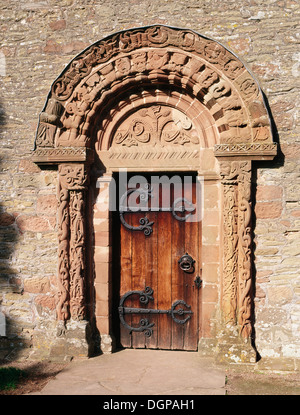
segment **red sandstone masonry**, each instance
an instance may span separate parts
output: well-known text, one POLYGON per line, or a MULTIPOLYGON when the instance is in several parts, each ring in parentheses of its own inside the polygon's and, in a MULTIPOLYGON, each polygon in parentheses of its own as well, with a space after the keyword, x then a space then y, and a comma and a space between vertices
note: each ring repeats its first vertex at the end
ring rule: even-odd
POLYGON ((282 187, 273 185, 261 185, 257 186, 256 196, 256 200, 259 201, 273 201, 277 199, 282 199, 283 194, 283 190, 282 187))
MULTIPOLYGON (((9 2, 2 0, 1 11, 3 39, 0 49, 6 58, 7 77, 1 77, 2 106, 5 113, 6 122, 1 129, 3 149, 6 160, 2 160, 0 167, 12 177, 17 166, 18 158, 30 156, 38 118, 50 86, 66 64, 84 47, 75 42, 80 41, 87 45, 119 30, 158 23, 191 28, 210 37, 214 37, 242 57, 256 76, 262 88, 266 92, 279 134, 280 147, 285 157, 284 163, 292 159, 299 166, 300 153, 299 132, 298 95, 295 86, 299 78, 299 61, 293 57, 297 54, 299 43, 294 30, 299 20, 299 4, 294 1, 275 1, 266 3, 261 1, 249 2, 236 1, 233 5, 220 2, 204 2, 176 0, 163 4, 159 1, 150 3, 146 0, 123 2, 121 8, 119 3, 112 0, 107 7, 104 2, 62 1, 52 0, 50 9, 41 2, 9 2), (9 168, 5 167, 5 161, 12 164, 9 168), (42 52, 46 45, 48 52, 42 52), (261 13, 261 18, 256 17, 261 13)), ((288 328, 291 323, 291 319, 281 321, 280 310, 275 301, 271 309, 257 307, 256 325, 257 345, 259 352, 272 357, 272 352, 277 346, 282 356, 284 349, 292 352, 297 340, 288 328), (281 336, 280 325, 287 327, 281 336), (264 339, 275 338, 271 345, 264 339), (278 331, 273 332, 275 323, 278 331), (273 317, 268 317, 268 310, 273 317)), ((299 231, 296 221, 299 216, 299 207, 282 214, 284 199, 268 196, 262 194, 257 200, 256 212, 259 219, 268 219, 266 231, 255 230, 258 242, 263 244, 267 233, 272 232, 278 239, 282 237, 280 223, 291 224, 294 234, 299 231), (276 220, 282 216, 285 222, 276 220)), ((295 180, 296 166, 288 175, 284 175, 281 168, 275 166, 267 177, 258 184, 263 187, 276 184, 284 189, 295 180)), ((19 215, 18 224, 31 232, 30 222, 37 226, 34 232, 48 232, 48 219, 35 217, 31 212, 31 216, 19 215)), ((259 264, 257 268, 257 275, 268 287, 277 282, 270 277, 281 270, 275 263, 270 274, 259 264)), ((17 167, 19 173, 39 173, 41 169, 23 158, 17 167)), ((203 321, 203 332, 206 337, 210 336, 210 320, 216 306, 212 305, 211 315, 206 306, 203 321)), ((20 271, 21 279, 28 265, 18 258, 20 248, 16 247, 14 254, 15 265, 20 271)), ((6 183, 3 195, 7 204, 15 199, 16 187, 12 187, 6 183)), ((0 226, 15 226, 13 216, 3 213, 0 217, 0 226)), ((99 317, 99 331, 108 333, 107 319, 99 317)), ((98 231, 108 227, 108 222, 98 218, 98 231)), ((23 238, 22 245, 31 249, 33 240, 23 238)), ((297 304, 290 302, 288 306, 291 314, 297 304)), ((211 222, 207 219, 206 225, 215 225, 216 217, 211 222)), ((291 281, 295 281, 295 277, 290 277, 291 281)), ((217 211, 211 212, 214 217, 217 211)))
POLYGON ((257 219, 273 219, 281 217, 282 211, 283 209, 282 202, 257 202, 255 208, 255 214, 257 219))
POLYGON ((17 224, 18 227, 21 232, 29 231, 34 232, 41 232, 50 231, 55 229, 56 222, 56 218, 51 216, 47 217, 48 216, 35 216, 19 215, 16 220, 17 224))

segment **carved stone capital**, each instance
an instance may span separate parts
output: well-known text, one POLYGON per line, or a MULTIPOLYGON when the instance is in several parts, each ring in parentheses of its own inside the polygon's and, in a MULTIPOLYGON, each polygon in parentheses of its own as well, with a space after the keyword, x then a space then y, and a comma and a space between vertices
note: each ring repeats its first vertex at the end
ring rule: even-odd
POLYGON ((70 163, 68 164, 59 164, 59 176, 60 182, 62 187, 71 190, 83 190, 87 187, 89 179, 88 168, 85 164, 70 163))

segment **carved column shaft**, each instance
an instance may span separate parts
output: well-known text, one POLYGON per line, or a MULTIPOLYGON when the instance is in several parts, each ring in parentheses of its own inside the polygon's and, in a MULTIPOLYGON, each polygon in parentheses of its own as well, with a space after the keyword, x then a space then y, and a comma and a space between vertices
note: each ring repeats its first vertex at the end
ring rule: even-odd
POLYGON ((242 337, 247 338, 251 336, 252 329, 251 320, 251 289, 252 285, 251 264, 251 161, 241 162, 234 161, 234 162, 220 162, 222 180, 223 194, 223 244, 224 248, 223 265, 223 285, 222 306, 223 316, 225 324, 234 325, 239 324, 240 333, 242 337))
POLYGON ((251 251, 252 240, 251 233, 251 215, 252 211, 251 200, 251 161, 248 162, 240 163, 240 170, 238 180, 238 223, 239 233, 238 256, 239 262, 238 266, 239 272, 239 320, 240 332, 243 338, 249 338, 252 332, 251 313, 252 303, 252 272, 251 268, 252 264, 251 251))
POLYGON ((58 320, 66 320, 71 317, 72 319, 79 320, 85 319, 86 315, 85 296, 85 239, 85 194, 88 178, 85 164, 80 164, 59 164, 59 213, 58 217, 59 223, 59 261, 58 276, 59 298, 57 306, 58 320))

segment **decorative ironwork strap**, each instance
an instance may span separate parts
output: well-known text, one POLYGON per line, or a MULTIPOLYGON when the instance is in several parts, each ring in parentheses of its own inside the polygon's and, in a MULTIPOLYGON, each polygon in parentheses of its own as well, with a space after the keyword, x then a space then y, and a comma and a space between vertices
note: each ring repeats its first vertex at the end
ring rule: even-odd
POLYGON ((119 210, 120 218, 121 222, 126 229, 134 231, 144 231, 145 236, 149 236, 153 231, 152 227, 155 222, 149 222, 149 219, 146 217, 139 219, 140 226, 134 226, 130 225, 125 221, 124 216, 125 213, 143 212, 171 212, 174 218, 178 220, 183 222, 187 220, 196 209, 193 203, 185 198, 181 197, 175 199, 171 207, 146 207, 138 206, 134 208, 129 208, 125 202, 132 193, 137 192, 139 195, 141 201, 147 202, 152 195, 152 188, 147 184, 145 189, 141 188, 134 189, 130 189, 125 192, 120 199, 120 205, 119 210), (184 214, 183 216, 179 216, 178 213, 184 214))
POLYGON ((144 291, 129 291, 122 296, 119 306, 118 310, 121 323, 131 332, 145 332, 144 334, 148 337, 152 336, 153 331, 152 327, 156 324, 152 323, 149 323, 149 320, 145 318, 141 318, 139 327, 133 327, 126 323, 124 316, 126 314, 165 314, 170 315, 175 322, 182 325, 186 323, 191 317, 192 311, 190 310, 191 306, 187 305, 184 300, 178 300, 174 302, 169 310, 164 310, 143 308, 125 307, 124 308, 124 304, 127 298, 135 294, 139 295, 139 300, 141 304, 148 304, 149 300, 153 300, 152 293, 153 295, 153 289, 150 287, 146 287, 144 291), (180 305, 187 309, 181 308, 175 308, 180 305), (178 318, 180 316, 185 316, 182 319, 178 318))

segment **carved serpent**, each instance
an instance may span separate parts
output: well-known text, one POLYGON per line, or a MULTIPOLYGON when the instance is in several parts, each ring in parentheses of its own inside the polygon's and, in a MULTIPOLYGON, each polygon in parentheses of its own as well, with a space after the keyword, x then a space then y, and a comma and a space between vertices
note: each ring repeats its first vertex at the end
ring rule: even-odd
POLYGON ((69 244, 68 240, 69 234, 69 219, 68 204, 69 194, 67 189, 61 189, 59 195, 59 205, 58 212, 59 230, 58 234, 59 242, 59 273, 58 280, 59 296, 59 300, 56 308, 59 320, 67 320, 69 316, 68 306, 69 294, 69 257, 68 250, 69 244))
POLYGON ((251 316, 251 301, 250 294, 252 282, 251 279, 251 251, 250 247, 251 243, 251 237, 250 233, 251 229, 249 225, 251 218, 251 205, 246 197, 249 196, 248 191, 246 191, 239 204, 239 210, 241 214, 242 223, 239 232, 239 241, 241 258, 240 267, 240 282, 241 286, 240 295, 240 307, 239 314, 240 332, 244 338, 250 337, 252 330, 250 318, 251 316))

